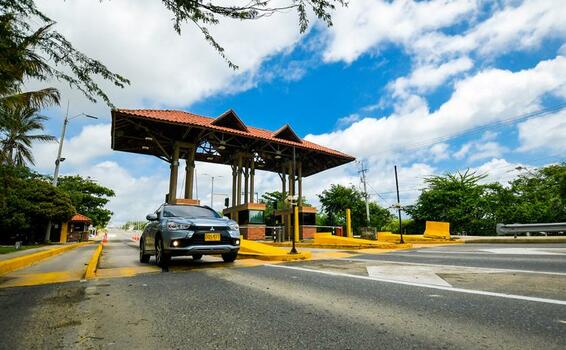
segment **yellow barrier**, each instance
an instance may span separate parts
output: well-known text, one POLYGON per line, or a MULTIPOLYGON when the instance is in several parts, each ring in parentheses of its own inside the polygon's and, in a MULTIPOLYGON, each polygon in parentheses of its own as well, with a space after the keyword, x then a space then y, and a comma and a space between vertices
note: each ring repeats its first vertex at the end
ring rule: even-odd
POLYGON ((446 222, 426 221, 426 228, 424 233, 424 237, 429 238, 433 238, 450 239, 450 223, 446 222))
POLYGON ((61 228, 60 238, 60 242, 58 242, 63 244, 67 242, 67 236, 68 224, 67 222, 63 222, 61 228))
POLYGON ((351 221, 351 211, 348 207, 348 209, 346 209, 346 223, 347 237, 351 238, 353 237, 351 221))
POLYGON ((91 258, 87 266, 84 277, 88 280, 96 277, 96 272, 98 265, 99 260, 103 249, 103 245, 104 244, 100 243, 99 244, 91 258))

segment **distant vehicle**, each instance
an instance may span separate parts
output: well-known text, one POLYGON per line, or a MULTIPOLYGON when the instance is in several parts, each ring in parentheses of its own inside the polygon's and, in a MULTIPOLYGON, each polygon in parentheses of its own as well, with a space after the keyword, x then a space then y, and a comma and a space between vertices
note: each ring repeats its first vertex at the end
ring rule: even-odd
POLYGON ((140 262, 145 263, 149 262, 151 255, 155 255, 157 266, 167 267, 172 256, 191 256, 196 260, 201 259, 204 254, 220 254, 225 262, 232 262, 236 259, 240 245, 240 236, 239 227, 236 222, 221 216, 208 206, 162 204, 154 213, 149 214, 145 217, 149 221, 140 238, 140 262))

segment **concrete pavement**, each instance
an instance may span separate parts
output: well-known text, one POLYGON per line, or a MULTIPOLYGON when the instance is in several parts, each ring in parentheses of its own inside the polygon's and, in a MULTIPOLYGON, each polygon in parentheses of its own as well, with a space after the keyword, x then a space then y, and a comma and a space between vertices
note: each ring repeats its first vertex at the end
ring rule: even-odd
MULTIPOLYGON (((566 343, 566 307, 524 300, 516 300, 480 295, 471 295, 341 276, 335 276, 271 266, 257 266, 244 269, 209 269, 190 272, 144 274, 129 278, 108 279, 85 283, 74 283, 0 290, 0 303, 5 315, 0 321, 0 327, 5 333, 0 348, 112 348, 167 349, 190 348, 278 349, 298 348, 367 349, 447 348, 470 349, 492 348, 515 349, 562 349, 566 343)), ((296 262, 280 266, 297 266, 296 262)))
MULTIPOLYGON (((2 335, 0 349, 67 348, 137 348, 142 349, 215 348, 255 349, 304 348, 360 349, 371 348, 447 348, 470 349, 494 348, 515 349, 563 349, 566 342, 566 245, 452 245, 391 252, 380 254, 373 250, 351 252, 312 250, 313 260, 276 264, 248 259, 226 264, 216 257, 206 257, 200 262, 190 258, 174 260, 169 272, 163 273, 157 267, 138 263, 137 246, 128 233, 112 233, 103 253, 95 280, 15 288, 0 288, 0 331, 2 335)), ((52 261, 43 267, 34 266, 42 271, 59 269, 62 262, 52 261)), ((79 267, 83 255, 78 250, 70 266, 79 267)))

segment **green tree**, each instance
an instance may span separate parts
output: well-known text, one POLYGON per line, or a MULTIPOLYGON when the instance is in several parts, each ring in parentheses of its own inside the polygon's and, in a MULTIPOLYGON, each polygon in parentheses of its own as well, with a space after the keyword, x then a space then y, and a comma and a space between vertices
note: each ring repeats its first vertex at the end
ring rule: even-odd
MULTIPOLYGON (((112 72, 100 62, 87 56, 75 49, 69 41, 52 27, 55 22, 36 7, 34 0, 0 0, 0 21, 9 22, 9 33, 2 34, 0 47, 25 47, 25 38, 31 38, 35 33, 37 38, 35 56, 41 64, 35 66, 36 70, 26 71, 28 76, 41 80, 52 78, 67 82, 70 86, 82 92, 90 100, 95 102, 98 97, 111 106, 110 100, 97 83, 98 78, 102 78, 119 87, 123 87, 130 83, 127 79, 112 72), (39 31, 34 30, 39 27, 39 31)), ((237 69, 224 52, 224 48, 218 43, 210 32, 208 26, 217 24, 222 19, 253 20, 270 16, 285 10, 296 9, 299 20, 299 29, 302 34, 309 26, 308 13, 310 11, 328 26, 332 25, 331 13, 337 5, 346 6, 346 0, 287 0, 283 3, 272 0, 253 0, 241 6, 227 5, 220 1, 216 3, 190 0, 162 0, 163 5, 174 15, 174 31, 180 34, 183 23, 190 22, 197 26, 206 41, 210 43, 231 68, 237 69)), ((12 52, 8 50, 0 50, 1 56, 11 57, 12 52)), ((4 70, 4 63, 10 60, 0 57, 0 70, 4 70)), ((19 66, 13 72, 20 71, 19 66)), ((4 80, 3 71, 0 78, 4 80)))
POLYGON ((561 222, 566 221, 566 194, 564 190, 566 179, 566 163, 547 166, 521 175, 509 182, 507 186, 496 183, 483 184, 479 182, 486 176, 469 172, 430 177, 426 182, 428 186, 420 195, 416 203, 407 209, 408 213, 419 227, 424 227, 424 222, 428 220, 451 222, 451 233, 464 232, 469 234, 486 235, 495 234, 496 223, 528 223, 561 222))
POLYGON ((58 179, 58 187, 63 191, 68 194, 77 212, 87 216, 93 221, 93 225, 101 228, 107 225, 113 214, 110 210, 103 208, 109 201, 109 197, 115 197, 114 191, 99 184, 89 178, 84 178, 77 175, 75 176, 63 176, 58 179))
MULTIPOLYGON (((283 208, 284 202, 283 194, 279 191, 274 191, 272 192, 267 192, 262 195, 260 202, 266 204, 266 209, 264 213, 265 221, 268 226, 274 226, 275 224, 274 215, 275 211, 279 209, 279 210, 283 208)), ((302 205, 306 207, 310 207, 311 206, 306 200, 304 196, 302 199, 302 205)))
POLYGON ((485 200, 484 196, 485 186, 479 183, 486 175, 478 175, 474 172, 467 171, 463 173, 449 174, 442 176, 433 176, 425 180, 427 187, 420 195, 418 199, 414 205, 406 209, 408 214, 417 222, 420 222, 423 226, 425 221, 443 221, 450 222, 450 228, 452 233, 463 232, 470 234, 481 234, 485 228, 482 221, 485 217, 485 200))
POLYGON ((11 242, 16 239, 31 243, 43 240, 45 228, 48 220, 55 222, 65 222, 76 212, 69 196, 59 188, 52 186, 49 182, 33 173, 24 167, 17 167, 1 165, 0 170, 3 178, 9 179, 11 183, 7 190, 0 194, 9 205, 0 208, 0 240, 4 242, 11 242))
POLYGON ((531 223, 554 222, 562 222, 566 221, 566 194, 564 190, 566 186, 566 163, 550 165, 519 176, 510 183, 510 189, 515 199, 513 207, 502 220, 506 223, 531 223))
MULTIPOLYGON (((365 200, 362 194, 354 187, 347 187, 340 185, 332 184, 329 190, 325 190, 318 196, 322 207, 321 209, 326 218, 324 224, 333 226, 336 225, 345 225, 345 211, 347 207, 351 209, 352 228, 355 233, 359 232, 360 227, 368 226, 366 215, 365 200)), ((390 221, 392 217, 388 210, 381 207, 374 202, 370 202, 370 226, 375 227, 379 229, 390 221)))
POLYGON ((22 166, 27 162, 34 164, 34 159, 31 150, 32 142, 37 141, 45 142, 56 141, 54 137, 50 135, 36 133, 44 129, 43 123, 47 118, 37 114, 37 109, 30 107, 15 105, 0 107, 0 139, 1 155, 3 162, 13 165, 22 166))
POLYGON ((21 92, 25 79, 34 79, 40 81, 45 81, 53 78, 68 83, 71 87, 80 91, 91 101, 96 102, 96 98, 102 98, 107 104, 111 105, 109 98, 102 90, 97 83, 98 78, 104 79, 119 87, 123 87, 130 82, 120 75, 111 72, 100 62, 90 58, 74 48, 70 42, 61 34, 53 29, 54 21, 37 9, 33 0, 0 0, 0 98, 3 104, 8 103, 16 103, 35 107, 57 103, 59 99, 58 91, 52 87, 31 92, 21 92))

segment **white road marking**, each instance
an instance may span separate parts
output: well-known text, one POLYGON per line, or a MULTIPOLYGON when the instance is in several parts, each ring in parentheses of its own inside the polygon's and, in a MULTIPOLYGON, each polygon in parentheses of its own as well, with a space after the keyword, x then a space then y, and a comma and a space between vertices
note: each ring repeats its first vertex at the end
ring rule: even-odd
POLYGON ((386 266, 367 266, 366 268, 369 276, 373 278, 420 283, 430 285, 451 286, 450 284, 436 274, 433 268, 425 266, 394 266, 388 265, 386 266))
POLYGON ((393 260, 375 259, 351 258, 339 258, 338 260, 350 261, 371 262, 380 262, 401 264, 405 265, 422 266, 444 267, 457 268, 469 269, 480 270, 485 270, 480 272, 500 272, 504 273, 506 272, 517 273, 540 274, 553 275, 562 276, 566 276, 566 273, 559 272, 543 271, 530 270, 510 269, 468 266, 456 265, 436 264, 422 263, 402 262, 393 260))
POLYGON ((510 299, 535 302, 562 305, 566 306, 566 301, 562 300, 551 299, 525 296, 510 294, 492 292, 459 288, 441 286, 401 281, 397 281, 383 278, 374 278, 366 276, 354 275, 330 271, 324 271, 304 268, 295 266, 267 264, 263 266, 287 269, 308 272, 328 275, 332 276, 343 277, 390 283, 418 287, 448 291, 460 293, 497 297, 510 299))
MULTIPOLYGON (((486 252, 470 251, 440 251, 430 250, 426 249, 428 250, 419 250, 413 251, 417 253, 438 254, 466 254, 477 255, 475 254, 484 255, 493 255, 493 253, 486 252)), ((408 254, 403 254, 391 253, 391 255, 398 255, 403 256, 408 254)))
POLYGON ((495 248, 491 249, 482 249, 480 250, 495 254, 506 255, 566 255, 564 252, 560 251, 556 252, 557 249, 553 249, 556 251, 550 251, 543 248, 495 248))

